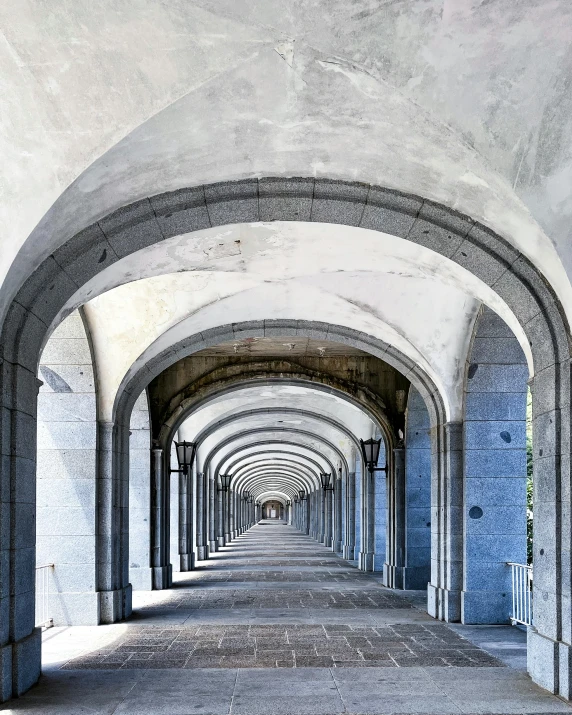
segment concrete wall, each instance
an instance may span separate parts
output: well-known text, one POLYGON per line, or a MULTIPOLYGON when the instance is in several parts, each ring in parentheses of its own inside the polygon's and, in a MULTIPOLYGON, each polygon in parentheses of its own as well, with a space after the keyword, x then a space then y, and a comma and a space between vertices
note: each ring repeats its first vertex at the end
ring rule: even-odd
POLYGON ((94 625, 99 622, 98 601, 96 591, 96 446, 97 440, 96 379, 88 338, 80 313, 74 312, 53 333, 42 354, 39 369, 39 377, 44 383, 40 389, 38 405, 37 532, 37 564, 55 563, 50 585, 49 609, 55 625, 94 625))
POLYGON ((129 578, 134 590, 152 590, 152 573, 150 565, 150 515, 151 511, 150 498, 150 448, 151 444, 149 411, 146 392, 142 392, 136 402, 131 416, 130 427, 129 460, 129 578))

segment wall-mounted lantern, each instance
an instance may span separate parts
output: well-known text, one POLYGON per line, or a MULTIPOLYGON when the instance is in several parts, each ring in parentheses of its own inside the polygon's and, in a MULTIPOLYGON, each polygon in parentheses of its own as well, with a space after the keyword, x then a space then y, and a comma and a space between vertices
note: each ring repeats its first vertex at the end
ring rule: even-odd
POLYGON ((179 466, 179 470, 169 470, 173 472, 190 473, 191 468, 193 463, 196 451, 196 443, 184 441, 178 442, 174 441, 179 466))
POLYGON ((306 499, 306 495, 305 490, 300 490, 299 493, 299 497, 300 501, 305 501, 306 499))
POLYGON ((386 471, 386 467, 377 467, 377 463, 379 456, 381 443, 381 439, 377 440, 371 438, 367 440, 360 440, 360 444, 364 463, 371 475, 375 471, 386 471))
POLYGON ((217 488, 219 492, 228 492, 230 487, 230 484, 232 479, 232 475, 228 474, 221 474, 220 477, 221 486, 217 488))
POLYGON ((331 479, 331 474, 329 473, 320 473, 320 478, 322 487, 324 491, 333 491, 334 489, 333 483, 330 487, 331 479))

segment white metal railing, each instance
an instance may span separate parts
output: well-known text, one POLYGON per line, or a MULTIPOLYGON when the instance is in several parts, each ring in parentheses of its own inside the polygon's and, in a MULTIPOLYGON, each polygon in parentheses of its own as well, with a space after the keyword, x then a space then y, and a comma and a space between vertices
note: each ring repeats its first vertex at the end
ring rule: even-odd
POLYGON ((49 614, 49 580, 54 564, 48 564, 36 567, 35 588, 35 627, 52 627, 53 621, 49 614))
POLYGON ((510 617, 513 625, 517 624, 532 625, 532 600, 533 570, 532 566, 511 562, 507 562, 507 565, 511 567, 512 587, 512 612, 510 617))

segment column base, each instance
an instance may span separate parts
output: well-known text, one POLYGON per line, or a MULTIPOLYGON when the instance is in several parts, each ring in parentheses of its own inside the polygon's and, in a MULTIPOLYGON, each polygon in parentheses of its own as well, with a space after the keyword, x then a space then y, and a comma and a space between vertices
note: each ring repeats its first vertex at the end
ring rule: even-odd
POLYGON ((224 537, 224 541, 223 545, 229 544, 231 542, 232 538, 230 533, 226 533, 224 537))
POLYGON ((427 590, 428 605, 427 608, 428 614, 436 619, 448 622, 460 622, 461 618, 461 592, 444 589, 428 583, 427 590))
POLYGON ((527 632, 527 665, 528 672, 534 682, 553 693, 567 700, 572 699, 572 646, 563 642, 555 641, 537 632, 534 628, 530 627, 527 632))
POLYGON ((100 621, 101 624, 111 624, 128 618, 132 612, 132 587, 130 584, 120 589, 98 592, 99 601, 100 621))
POLYGON ((198 548, 197 546, 197 560, 205 560, 207 557, 207 547, 203 546, 199 546, 198 548))
POLYGON ((166 566, 156 567, 152 567, 152 586, 153 590, 161 590, 169 588, 172 586, 172 565, 170 564, 166 566))
POLYGON ((41 673, 41 628, 35 628, 31 634, 14 643, 7 644, 0 647, 0 702, 4 702, 13 697, 17 697, 23 694, 38 681, 41 673))
POLYGON ((332 550, 336 553, 341 553, 342 549, 342 542, 340 541, 334 541, 332 545, 332 550))
POLYGON ((383 585, 389 588, 402 590, 404 587, 403 585, 404 567, 398 566, 385 562, 383 565, 383 585))
POLYGON ((195 553, 186 553, 184 554, 179 554, 180 560, 180 572, 188 572, 194 570, 195 566, 195 553))
POLYGON ((223 536, 218 536, 217 539, 218 546, 219 548, 224 546, 225 544, 225 537, 223 536))
POLYGON ((210 540, 212 541, 209 541, 209 549, 210 553, 214 553, 214 552, 218 551, 219 547, 218 541, 214 540, 210 540))
POLYGON ((352 561, 354 560, 355 550, 355 546, 353 545, 348 545, 344 544, 342 548, 342 554, 344 559, 352 561))
POLYGON ((375 556, 373 552, 360 552, 358 560, 358 568, 361 570, 371 572, 374 570, 374 556, 375 556))

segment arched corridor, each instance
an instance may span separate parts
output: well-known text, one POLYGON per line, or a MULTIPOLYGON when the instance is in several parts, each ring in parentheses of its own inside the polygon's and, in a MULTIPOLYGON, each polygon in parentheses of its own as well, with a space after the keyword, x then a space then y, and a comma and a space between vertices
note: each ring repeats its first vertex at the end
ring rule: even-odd
POLYGON ((86 691, 94 712, 215 712, 482 713, 566 711, 572 701, 572 331, 572 106, 570 102, 572 7, 566 0, 466 1, 284 0, 136 0, 132 3, 28 0, 1 6, 0 81, 0 603, 0 709, 81 713, 86 691))
POLYGON ((207 712, 212 713, 351 713, 430 712, 451 713, 488 712, 568 712, 570 708, 526 680, 524 633, 517 639, 509 626, 479 634, 486 641, 484 649, 475 643, 475 633, 468 627, 454 627, 436 622, 417 606, 423 601, 419 592, 398 593, 382 587, 379 576, 362 572, 296 529, 273 520, 262 520, 191 572, 176 577, 173 590, 143 593, 136 597, 134 616, 128 623, 96 628, 58 629, 45 642, 46 675, 41 686, 18 702, 13 712, 34 713, 45 707, 64 714, 78 712, 73 678, 85 677, 82 707, 117 713, 207 712))

